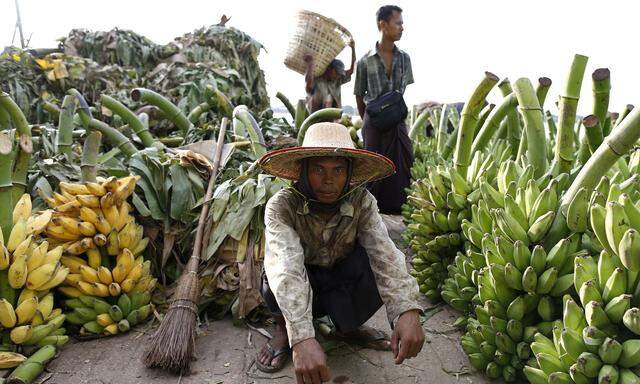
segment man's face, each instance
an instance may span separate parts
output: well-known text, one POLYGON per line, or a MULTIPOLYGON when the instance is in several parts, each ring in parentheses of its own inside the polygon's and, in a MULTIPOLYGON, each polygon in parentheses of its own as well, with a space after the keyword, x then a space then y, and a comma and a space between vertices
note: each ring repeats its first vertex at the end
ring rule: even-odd
POLYGON ((342 157, 318 157, 309 159, 308 176, 310 185, 318 201, 329 204, 336 202, 340 197, 348 178, 348 160, 342 157))
POLYGON ((403 31, 403 24, 402 13, 394 11, 388 21, 383 20, 379 22, 379 30, 384 34, 382 35, 387 36, 394 41, 397 41, 401 39, 403 31))

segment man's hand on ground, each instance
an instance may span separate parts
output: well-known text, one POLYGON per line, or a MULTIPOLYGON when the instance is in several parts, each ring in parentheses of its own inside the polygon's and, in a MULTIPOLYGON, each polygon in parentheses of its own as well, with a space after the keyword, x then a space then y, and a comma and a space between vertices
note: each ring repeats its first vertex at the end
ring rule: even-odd
POLYGON ((315 338, 311 338, 302 341, 296 344, 292 347, 293 352, 292 356, 296 375, 297 384, 319 384, 330 380, 330 373, 326 361, 326 357, 323 349, 315 338))
POLYGON ((394 328, 391 341, 391 346, 396 364, 401 364, 405 359, 409 359, 418 355, 422 348, 425 340, 425 334, 420 322, 419 312, 416 310, 411 310, 401 314, 394 328))

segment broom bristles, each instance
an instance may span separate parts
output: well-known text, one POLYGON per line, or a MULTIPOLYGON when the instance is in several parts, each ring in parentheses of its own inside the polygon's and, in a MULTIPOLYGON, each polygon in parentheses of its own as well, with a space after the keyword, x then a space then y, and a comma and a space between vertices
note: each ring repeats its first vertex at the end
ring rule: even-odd
POLYGON ((170 306, 158 329, 152 338, 150 345, 145 354, 144 362, 147 367, 158 367, 176 373, 185 374, 189 372, 190 364, 194 357, 194 353, 197 319, 197 310, 196 299, 198 295, 198 283, 196 274, 189 271, 179 283, 170 306))

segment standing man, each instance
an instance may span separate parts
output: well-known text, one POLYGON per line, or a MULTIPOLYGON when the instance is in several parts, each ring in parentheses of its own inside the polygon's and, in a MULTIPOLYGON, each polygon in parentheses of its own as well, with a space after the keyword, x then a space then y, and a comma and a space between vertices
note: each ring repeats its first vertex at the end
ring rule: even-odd
POLYGON ((307 68, 305 76, 307 99, 307 107, 310 113, 325 108, 341 108, 341 86, 350 81, 354 70, 355 62, 355 43, 352 39, 349 44, 352 55, 350 69, 345 71, 344 63, 338 59, 334 59, 322 75, 318 77, 314 77, 315 61, 313 56, 309 54, 305 55, 304 60, 307 64, 307 68))
POLYGON ((363 120, 363 134, 365 149, 384 155, 394 162, 397 172, 392 176, 380 181, 370 184, 369 189, 376 199, 381 213, 392 214, 400 214, 402 204, 406 201, 405 189, 410 183, 410 170, 413 163, 413 155, 411 142, 408 136, 405 121, 407 109, 402 96, 407 85, 414 83, 409 55, 398 48, 394 43, 401 38, 403 31, 402 8, 392 5, 385 5, 378 10, 376 16, 380 38, 373 49, 363 56, 358 62, 354 89, 359 113, 363 120))

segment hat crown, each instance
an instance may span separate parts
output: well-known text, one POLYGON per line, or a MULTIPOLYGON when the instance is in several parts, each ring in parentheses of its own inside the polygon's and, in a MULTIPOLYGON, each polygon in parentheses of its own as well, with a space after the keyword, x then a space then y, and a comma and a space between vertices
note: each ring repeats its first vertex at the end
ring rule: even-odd
POLYGON ((355 149, 349 130, 342 124, 327 122, 312 124, 308 129, 303 140, 302 147, 314 147, 355 149))

